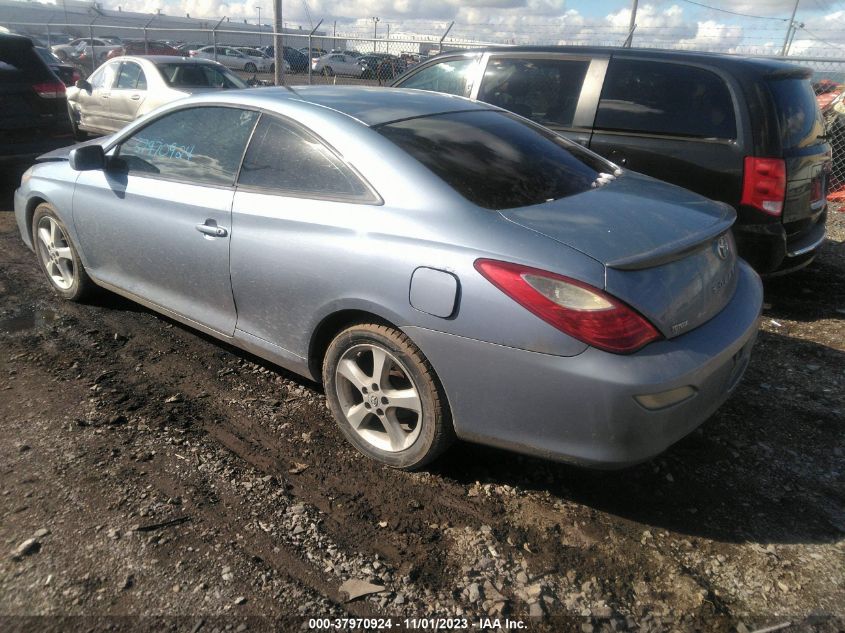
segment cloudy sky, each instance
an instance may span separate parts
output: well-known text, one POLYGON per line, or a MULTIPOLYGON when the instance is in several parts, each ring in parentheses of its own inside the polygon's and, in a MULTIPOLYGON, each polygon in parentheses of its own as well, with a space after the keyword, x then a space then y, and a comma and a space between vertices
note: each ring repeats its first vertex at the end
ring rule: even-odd
MULTIPOLYGON (((535 44, 574 43, 619 44, 626 38, 632 0, 283 0, 283 17, 286 25, 309 25, 323 19, 323 27, 331 30, 336 22, 338 35, 372 37, 374 16, 379 17, 379 36, 383 36, 390 24, 391 37, 417 35, 438 36, 454 20, 451 36, 490 42, 535 44)), ((693 49, 759 53, 780 52, 795 0, 640 0, 634 45, 685 47, 693 49)), ((845 57, 845 0, 800 0, 796 22, 802 25, 796 32, 790 53, 845 57)), ((100 0, 105 8, 153 12, 157 10, 173 15, 189 13, 193 17, 227 16, 231 19, 257 21, 259 6, 262 11, 262 23, 272 22, 272 0, 100 0)))

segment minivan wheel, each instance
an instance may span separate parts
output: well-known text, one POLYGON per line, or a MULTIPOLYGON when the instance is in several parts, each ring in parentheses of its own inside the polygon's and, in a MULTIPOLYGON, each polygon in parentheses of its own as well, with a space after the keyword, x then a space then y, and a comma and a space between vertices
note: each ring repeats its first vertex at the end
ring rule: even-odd
POLYGON ((43 202, 36 209, 33 217, 32 228, 33 242, 40 266, 54 291, 64 298, 73 301, 81 301, 88 297, 95 291, 96 287, 87 274, 75 248, 68 236, 68 231, 56 214, 52 206, 43 202))
POLYGON ((394 328, 377 324, 360 324, 348 328, 337 335, 328 347, 323 364, 323 378, 328 406, 345 437, 363 454, 392 467, 407 470, 418 469, 429 463, 445 450, 455 438, 447 403, 434 370, 420 351, 406 335, 394 328))
POLYGON ((250 73, 254 73, 258 70, 255 64, 251 62, 247 62, 244 68, 244 71, 250 73))

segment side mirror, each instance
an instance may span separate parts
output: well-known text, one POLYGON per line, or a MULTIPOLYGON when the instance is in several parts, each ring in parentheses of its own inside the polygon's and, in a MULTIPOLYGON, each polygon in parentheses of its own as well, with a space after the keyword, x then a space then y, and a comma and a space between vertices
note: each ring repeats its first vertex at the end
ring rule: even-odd
POLYGON ((78 89, 83 90, 90 93, 92 91, 92 87, 90 83, 84 79, 80 79, 74 84, 78 89))
POLYGON ((105 155, 102 146, 95 144, 75 148, 70 151, 69 158, 70 167, 74 170, 79 171, 101 170, 105 168, 105 155))

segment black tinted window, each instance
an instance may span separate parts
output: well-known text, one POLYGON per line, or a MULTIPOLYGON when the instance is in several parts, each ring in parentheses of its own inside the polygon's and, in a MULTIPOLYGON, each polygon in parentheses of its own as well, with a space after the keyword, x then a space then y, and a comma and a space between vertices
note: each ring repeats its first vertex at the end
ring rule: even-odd
POLYGON ((781 136, 784 147, 791 148, 809 145, 819 142, 818 137, 824 134, 824 126, 812 86, 809 79, 780 79, 770 81, 769 86, 775 100, 781 136))
POLYGON ((377 130, 422 163, 471 202, 488 209, 505 209, 533 205, 579 193, 591 188, 601 172, 613 172, 609 163, 541 127, 525 123, 506 113, 490 111, 472 111, 421 117, 380 126, 377 130))
POLYGON ((728 89, 723 80, 711 72, 682 64, 613 59, 609 65, 594 126, 601 129, 708 138, 732 139, 736 137, 736 125, 733 103, 728 89))
POLYGON ((121 144, 119 154, 131 174, 140 175, 154 175, 197 183, 220 185, 232 185, 245 147, 258 116, 256 112, 224 107, 197 107, 178 111, 160 118, 143 128, 121 144))
POLYGON ((359 200, 372 200, 373 196, 361 180, 324 144, 306 132, 275 118, 264 115, 258 126, 245 156, 238 184, 279 190, 296 196, 313 197, 348 198, 359 200))
POLYGON ((233 74, 222 67, 208 64, 178 63, 161 63, 156 65, 162 76, 169 85, 177 88, 182 86, 228 88, 247 88, 247 84, 233 74))
POLYGON ((444 61, 430 66, 415 73, 402 82, 398 87, 432 91, 468 97, 472 89, 472 76, 476 68, 477 60, 473 58, 461 58, 444 61))
POLYGON ((578 100, 589 65, 588 61, 553 59, 507 58, 491 58, 488 63, 477 99, 499 106, 545 125, 571 126, 578 100))
POLYGON ((51 73, 32 47, 28 42, 14 38, 0 38, 0 81, 7 83, 22 81, 46 80, 51 78, 51 73))

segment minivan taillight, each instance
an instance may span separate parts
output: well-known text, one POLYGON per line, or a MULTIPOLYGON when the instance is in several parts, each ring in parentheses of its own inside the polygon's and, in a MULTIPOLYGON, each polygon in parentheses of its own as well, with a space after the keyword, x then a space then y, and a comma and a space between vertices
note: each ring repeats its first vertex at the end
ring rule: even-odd
POLYGON ((662 337, 655 327, 637 312, 617 299, 590 285, 561 275, 517 264, 480 258, 474 265, 481 274, 508 296, 537 316, 561 331, 594 347, 614 353, 631 353, 662 337))
POLYGON ((39 96, 43 98, 58 98, 64 96, 66 91, 65 86, 62 82, 56 81, 54 82, 48 82, 33 84, 32 87, 39 96))
POLYGON ((786 190, 786 165, 784 159, 746 157, 744 163, 743 190, 741 204, 750 206, 770 215, 778 216, 782 214, 786 190))

